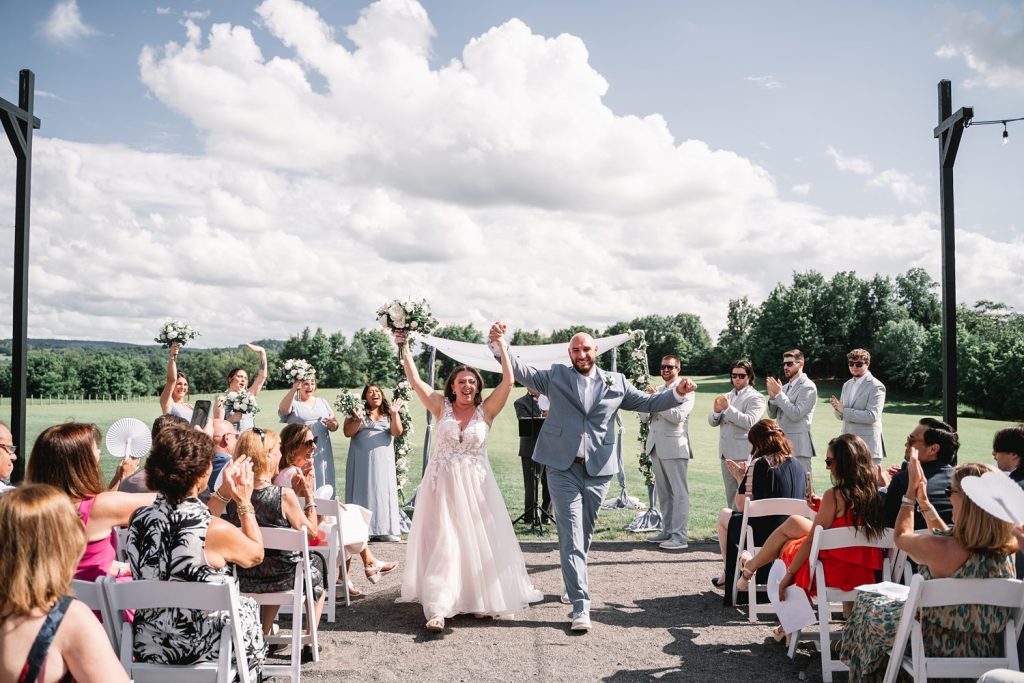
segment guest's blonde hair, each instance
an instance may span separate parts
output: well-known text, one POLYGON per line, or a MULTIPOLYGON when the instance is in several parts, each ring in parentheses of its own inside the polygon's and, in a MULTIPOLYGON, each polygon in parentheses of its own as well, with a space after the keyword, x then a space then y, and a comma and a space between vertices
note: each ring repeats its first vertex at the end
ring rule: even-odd
POLYGON ((961 483, 966 476, 980 476, 986 472, 993 471, 993 467, 980 463, 966 463, 957 466, 952 473, 952 483, 960 497, 960 504, 956 520, 953 526, 953 538, 969 551, 1004 556, 1013 553, 1018 547, 1012 532, 1012 525, 989 514, 971 500, 963 491, 961 483))
POLYGON ((264 477, 274 474, 270 470, 269 450, 273 447, 268 445, 270 431, 259 428, 253 428, 243 432, 238 438, 233 456, 236 459, 242 455, 248 455, 253 463, 254 477, 264 477))
POLYGON ((0 621, 15 616, 26 616, 36 610, 48 611, 57 599, 69 593, 72 578, 85 548, 84 527, 67 495, 47 484, 25 484, 0 495, 0 576, 5 588, 0 594, 0 621))

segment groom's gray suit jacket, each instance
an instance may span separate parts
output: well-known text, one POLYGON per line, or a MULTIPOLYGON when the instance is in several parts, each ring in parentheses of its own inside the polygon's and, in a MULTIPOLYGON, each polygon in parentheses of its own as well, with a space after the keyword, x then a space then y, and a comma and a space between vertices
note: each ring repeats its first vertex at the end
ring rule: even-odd
POLYGON ((618 409, 655 413, 675 407, 682 400, 673 390, 650 395, 639 391, 628 382, 622 373, 596 370, 598 380, 591 409, 585 412, 580 387, 579 373, 570 366, 556 365, 546 370, 539 370, 526 365, 510 353, 515 380, 547 396, 550 401, 548 418, 540 431, 533 457, 536 462, 561 471, 569 469, 579 451, 581 439, 585 439, 586 470, 590 476, 610 476, 618 471, 618 460, 614 456, 614 433, 612 426, 618 409))

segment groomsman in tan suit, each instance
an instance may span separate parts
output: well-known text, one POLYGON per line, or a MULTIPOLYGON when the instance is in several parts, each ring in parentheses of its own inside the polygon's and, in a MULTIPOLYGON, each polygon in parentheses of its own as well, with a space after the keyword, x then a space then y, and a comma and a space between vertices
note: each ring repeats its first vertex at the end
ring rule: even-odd
POLYGON ((810 430, 817 401, 817 387, 804 373, 804 356, 800 350, 794 349, 783 354, 783 373, 786 380, 785 386, 777 379, 769 376, 766 381, 768 396, 768 416, 776 419, 793 446, 794 456, 798 458, 807 473, 811 472, 812 458, 815 454, 810 430))
POLYGON ((885 456, 881 419, 885 401, 886 391, 885 385, 875 378, 870 371, 870 353, 864 349, 857 348, 847 354, 849 368, 852 378, 843 384, 840 398, 833 396, 829 399, 836 418, 842 421, 842 433, 848 433, 859 436, 868 446, 877 465, 885 456))
POLYGON ((745 359, 734 362, 729 375, 734 390, 714 398, 713 409, 708 418, 708 423, 714 427, 720 427, 719 449, 721 472, 724 485, 727 506, 734 508, 738 482, 729 470, 726 461, 747 461, 751 452, 751 446, 747 438, 747 434, 751 426, 760 420, 765 408, 765 397, 753 387, 755 376, 751 363, 745 359))
MULTIPOLYGON (((668 550, 680 550, 688 547, 688 534, 689 498, 687 475, 688 461, 691 457, 688 436, 688 420, 695 403, 695 393, 688 393, 681 402, 669 409, 651 414, 641 413, 641 419, 649 420, 650 428, 645 448, 651 459, 655 482, 655 489, 663 521, 663 532, 645 540, 658 543, 660 548, 668 550)), ((677 355, 667 355, 661 359, 660 373, 664 383, 659 392, 673 390, 680 380, 681 360, 677 355)))

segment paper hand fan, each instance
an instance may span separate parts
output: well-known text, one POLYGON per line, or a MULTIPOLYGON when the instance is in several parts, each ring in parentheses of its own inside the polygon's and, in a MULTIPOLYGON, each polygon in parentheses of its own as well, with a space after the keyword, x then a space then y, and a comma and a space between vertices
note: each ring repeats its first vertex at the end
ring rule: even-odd
POLYGON ((113 423, 107 431, 105 442, 108 452, 113 456, 119 458, 129 457, 140 458, 146 455, 149 451, 152 440, 150 428, 143 422, 135 418, 121 418, 113 423))
POLYGON ((316 489, 314 493, 314 497, 320 499, 329 499, 333 498, 334 490, 332 485, 326 484, 316 489))
POLYGON ((1016 525, 1024 524, 1024 492, 1019 485, 1003 472, 989 471, 980 477, 972 476, 964 477, 960 482, 964 492, 974 503, 990 514, 1003 521, 1016 525))

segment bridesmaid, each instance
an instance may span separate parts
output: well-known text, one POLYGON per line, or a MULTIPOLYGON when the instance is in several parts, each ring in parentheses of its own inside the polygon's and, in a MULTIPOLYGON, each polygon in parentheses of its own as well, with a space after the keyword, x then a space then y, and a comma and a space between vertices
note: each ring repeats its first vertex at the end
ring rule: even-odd
MULTIPOLYGON (((267 377, 268 362, 265 348, 249 343, 244 344, 260 356, 260 367, 252 384, 250 386, 248 375, 244 368, 235 368, 230 371, 227 378, 228 382, 227 392, 247 390, 254 396, 259 394, 267 377)), ((222 396, 215 404, 213 419, 224 419, 235 425, 237 434, 254 427, 254 416, 250 414, 244 414, 232 411, 226 411, 222 396)))
POLYGON ((176 362, 176 358, 180 349, 181 345, 176 343, 170 346, 166 382, 160 397, 160 403, 163 414, 171 414, 191 422, 193 414, 193 406, 185 401, 189 388, 189 382, 184 373, 178 372, 176 362))
POLYGON ((278 411, 282 423, 305 425, 310 429, 316 441, 316 448, 313 458, 313 469, 317 488, 326 484, 336 491, 336 478, 333 452, 330 434, 339 428, 339 423, 330 406, 324 399, 315 396, 317 382, 315 378, 304 380, 296 380, 280 402, 278 411))
POLYGON ((390 541, 400 540, 400 524, 393 438, 403 433, 399 414, 401 400, 388 404, 380 385, 368 384, 361 394, 365 413, 363 419, 346 417, 343 428, 344 435, 352 439, 347 458, 345 502, 365 507, 373 513, 370 524, 370 536, 390 541))

